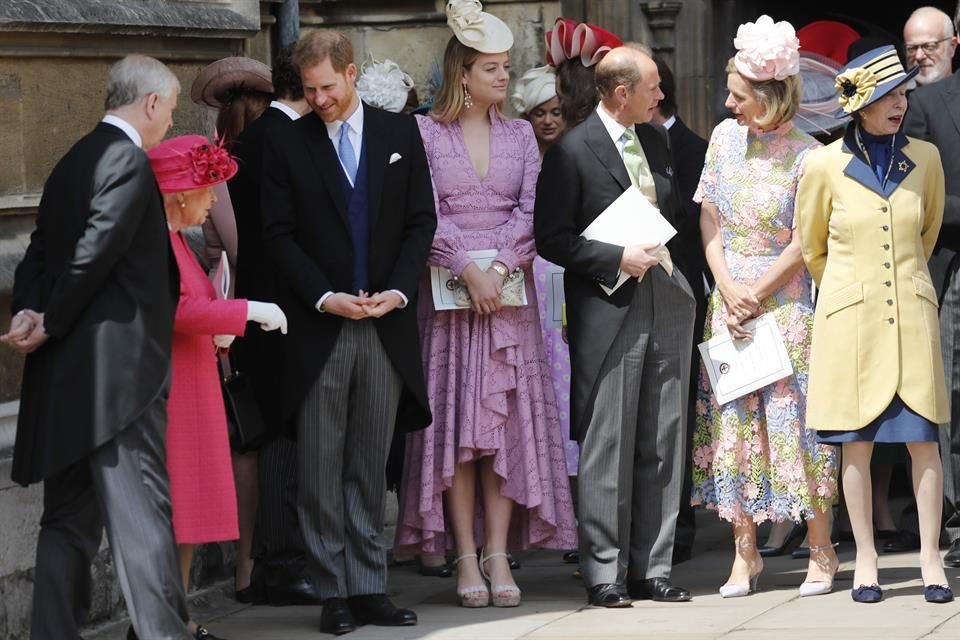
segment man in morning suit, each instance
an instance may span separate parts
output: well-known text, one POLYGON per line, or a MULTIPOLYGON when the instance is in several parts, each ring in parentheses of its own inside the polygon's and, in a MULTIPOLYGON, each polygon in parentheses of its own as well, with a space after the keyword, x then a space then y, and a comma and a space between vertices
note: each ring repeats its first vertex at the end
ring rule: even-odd
POLYGON ((44 480, 44 505, 36 556, 31 632, 32 640, 79 638, 78 621, 91 602, 89 568, 106 527, 116 571, 137 636, 153 640, 186 639, 188 617, 172 531, 168 476, 165 467, 165 433, 173 320, 179 292, 179 276, 172 257, 161 197, 145 151, 160 142, 170 127, 180 87, 176 76, 156 59, 129 55, 109 70, 104 119, 57 163, 46 183, 29 245, 15 275, 11 330, 2 340, 26 354, 12 478, 23 485, 44 480))
POLYGON ((538 252, 546 259, 564 267, 569 342, 572 368, 571 431, 580 443, 578 532, 580 539, 580 564, 591 605, 610 607, 630 606, 631 598, 670 601, 689 600, 690 592, 669 583, 673 541, 682 484, 685 423, 695 302, 687 281, 672 261, 679 256, 658 245, 619 246, 581 238, 580 233, 632 184, 679 229, 665 130, 648 124, 661 95, 656 65, 650 57, 635 48, 613 48, 596 67, 596 83, 602 100, 595 112, 548 149, 538 183, 535 211, 535 232, 538 252), (632 276, 609 297, 599 285, 613 286, 621 273, 632 276))
POLYGON ((285 357, 285 415, 297 425, 299 514, 314 583, 324 602, 320 630, 338 634, 352 631, 357 624, 408 625, 418 622, 415 612, 395 608, 386 596, 386 557, 381 541, 384 513, 385 465, 395 423, 409 429, 424 428, 431 422, 420 355, 415 296, 436 226, 433 194, 423 146, 414 119, 363 105, 354 89, 357 75, 351 42, 338 31, 317 30, 302 37, 293 51, 311 113, 279 131, 266 145, 262 197, 265 242, 292 297, 288 302, 290 326, 285 357))
MULTIPOLYGON (((940 446, 944 476, 944 502, 943 525, 951 544, 943 560, 947 567, 960 568, 960 274, 960 157, 960 71, 941 81, 921 86, 910 94, 908 108, 903 127, 907 135, 931 142, 939 149, 945 178, 946 194, 942 227, 929 263, 929 270, 940 300, 941 347, 947 384, 950 391, 951 421, 940 430, 940 446)), ((917 532, 919 528, 915 512, 900 527, 917 532)))
POLYGON ((693 200, 703 169, 708 145, 706 141, 687 127, 677 114, 676 89, 672 71, 660 56, 654 55, 660 79, 663 97, 656 107, 651 123, 663 126, 667 130, 678 201, 678 213, 683 219, 682 228, 685 235, 674 243, 676 249, 682 256, 681 263, 696 300, 696 314, 694 324, 694 335, 684 449, 683 489, 681 493, 673 553, 673 563, 677 564, 691 558, 696 531, 695 511, 690 502, 692 487, 692 453, 696 416, 695 407, 700 357, 696 346, 704 334, 707 302, 705 283, 712 280, 706 261, 699 223, 701 206, 693 200))
MULTIPOLYGON (((234 342, 231 352, 235 367, 249 376, 267 431, 267 441, 258 453, 259 497, 252 552, 256 562, 250 586, 237 592, 240 601, 279 605, 313 604, 317 602, 315 590, 306 570, 306 554, 297 516, 296 447, 283 428, 281 400, 283 395, 283 353, 285 337, 266 332, 254 332, 234 342)), ((271 70, 274 98, 263 114, 240 133, 231 149, 238 161, 239 171, 228 184, 236 221, 238 248, 235 296, 251 299, 273 301, 278 300, 276 272, 263 241, 260 208, 265 143, 277 130, 288 126, 310 110, 304 98, 299 69, 292 63, 292 43, 275 57, 271 70)))

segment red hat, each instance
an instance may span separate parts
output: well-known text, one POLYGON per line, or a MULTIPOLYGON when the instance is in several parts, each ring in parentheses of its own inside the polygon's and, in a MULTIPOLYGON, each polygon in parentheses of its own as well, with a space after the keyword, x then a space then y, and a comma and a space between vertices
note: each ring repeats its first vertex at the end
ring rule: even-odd
POLYGON ((238 169, 237 163, 224 148, 210 143, 205 136, 193 134, 167 139, 147 152, 154 173, 161 192, 165 194, 183 192, 212 186, 227 181, 235 175, 238 169))
POLYGON ((809 23, 796 31, 800 43, 801 51, 812 52, 833 59, 840 65, 845 65, 848 59, 847 52, 850 45, 861 37, 857 31, 845 23, 829 20, 820 20, 809 23))
POLYGON ((577 23, 569 18, 558 17, 552 30, 545 33, 546 47, 546 57, 548 66, 557 67, 566 59, 579 58, 584 67, 590 67, 594 65, 612 49, 623 45, 622 41, 615 35, 598 26, 586 23, 577 23))

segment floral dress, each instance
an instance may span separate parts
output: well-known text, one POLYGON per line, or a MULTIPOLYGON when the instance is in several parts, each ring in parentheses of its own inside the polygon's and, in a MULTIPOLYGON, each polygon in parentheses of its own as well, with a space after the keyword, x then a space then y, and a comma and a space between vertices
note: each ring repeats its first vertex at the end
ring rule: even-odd
MULTIPOLYGON (((779 291, 762 301, 763 310, 774 315, 782 333, 795 374, 720 407, 714 398, 705 369, 701 367, 696 406, 697 422, 694 437, 693 502, 717 509, 721 518, 735 522, 747 516, 756 521, 811 518, 814 510, 824 510, 833 503, 837 489, 835 448, 817 444, 815 432, 805 428, 805 407, 813 314, 810 276, 801 268, 779 291)), ((788 123, 773 131, 761 133, 730 120, 723 121, 713 132, 695 201, 707 200, 717 206, 725 260, 733 279, 748 284, 760 278, 791 242, 794 223, 794 199, 802 161, 807 151, 819 145, 813 138, 788 123)), ((722 296, 716 288, 709 298, 704 340, 725 329, 722 296)))

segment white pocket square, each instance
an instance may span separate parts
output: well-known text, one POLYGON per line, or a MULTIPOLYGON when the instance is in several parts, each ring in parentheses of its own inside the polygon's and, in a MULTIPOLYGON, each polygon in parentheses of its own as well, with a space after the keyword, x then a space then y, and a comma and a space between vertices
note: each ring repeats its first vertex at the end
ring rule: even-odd
POLYGON ((403 157, 398 153, 394 153, 390 156, 388 164, 392 164, 400 160, 403 157))

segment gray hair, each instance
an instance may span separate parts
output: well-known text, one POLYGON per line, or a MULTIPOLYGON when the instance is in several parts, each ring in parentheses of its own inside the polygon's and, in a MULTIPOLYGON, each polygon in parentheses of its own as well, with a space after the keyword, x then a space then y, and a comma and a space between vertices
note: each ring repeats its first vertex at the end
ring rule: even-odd
POLYGON ((156 93, 165 98, 180 90, 180 84, 175 74, 166 66, 154 58, 142 55, 129 55, 118 62, 111 68, 107 82, 105 104, 105 110, 109 111, 119 109, 136 103, 151 93, 156 93))

